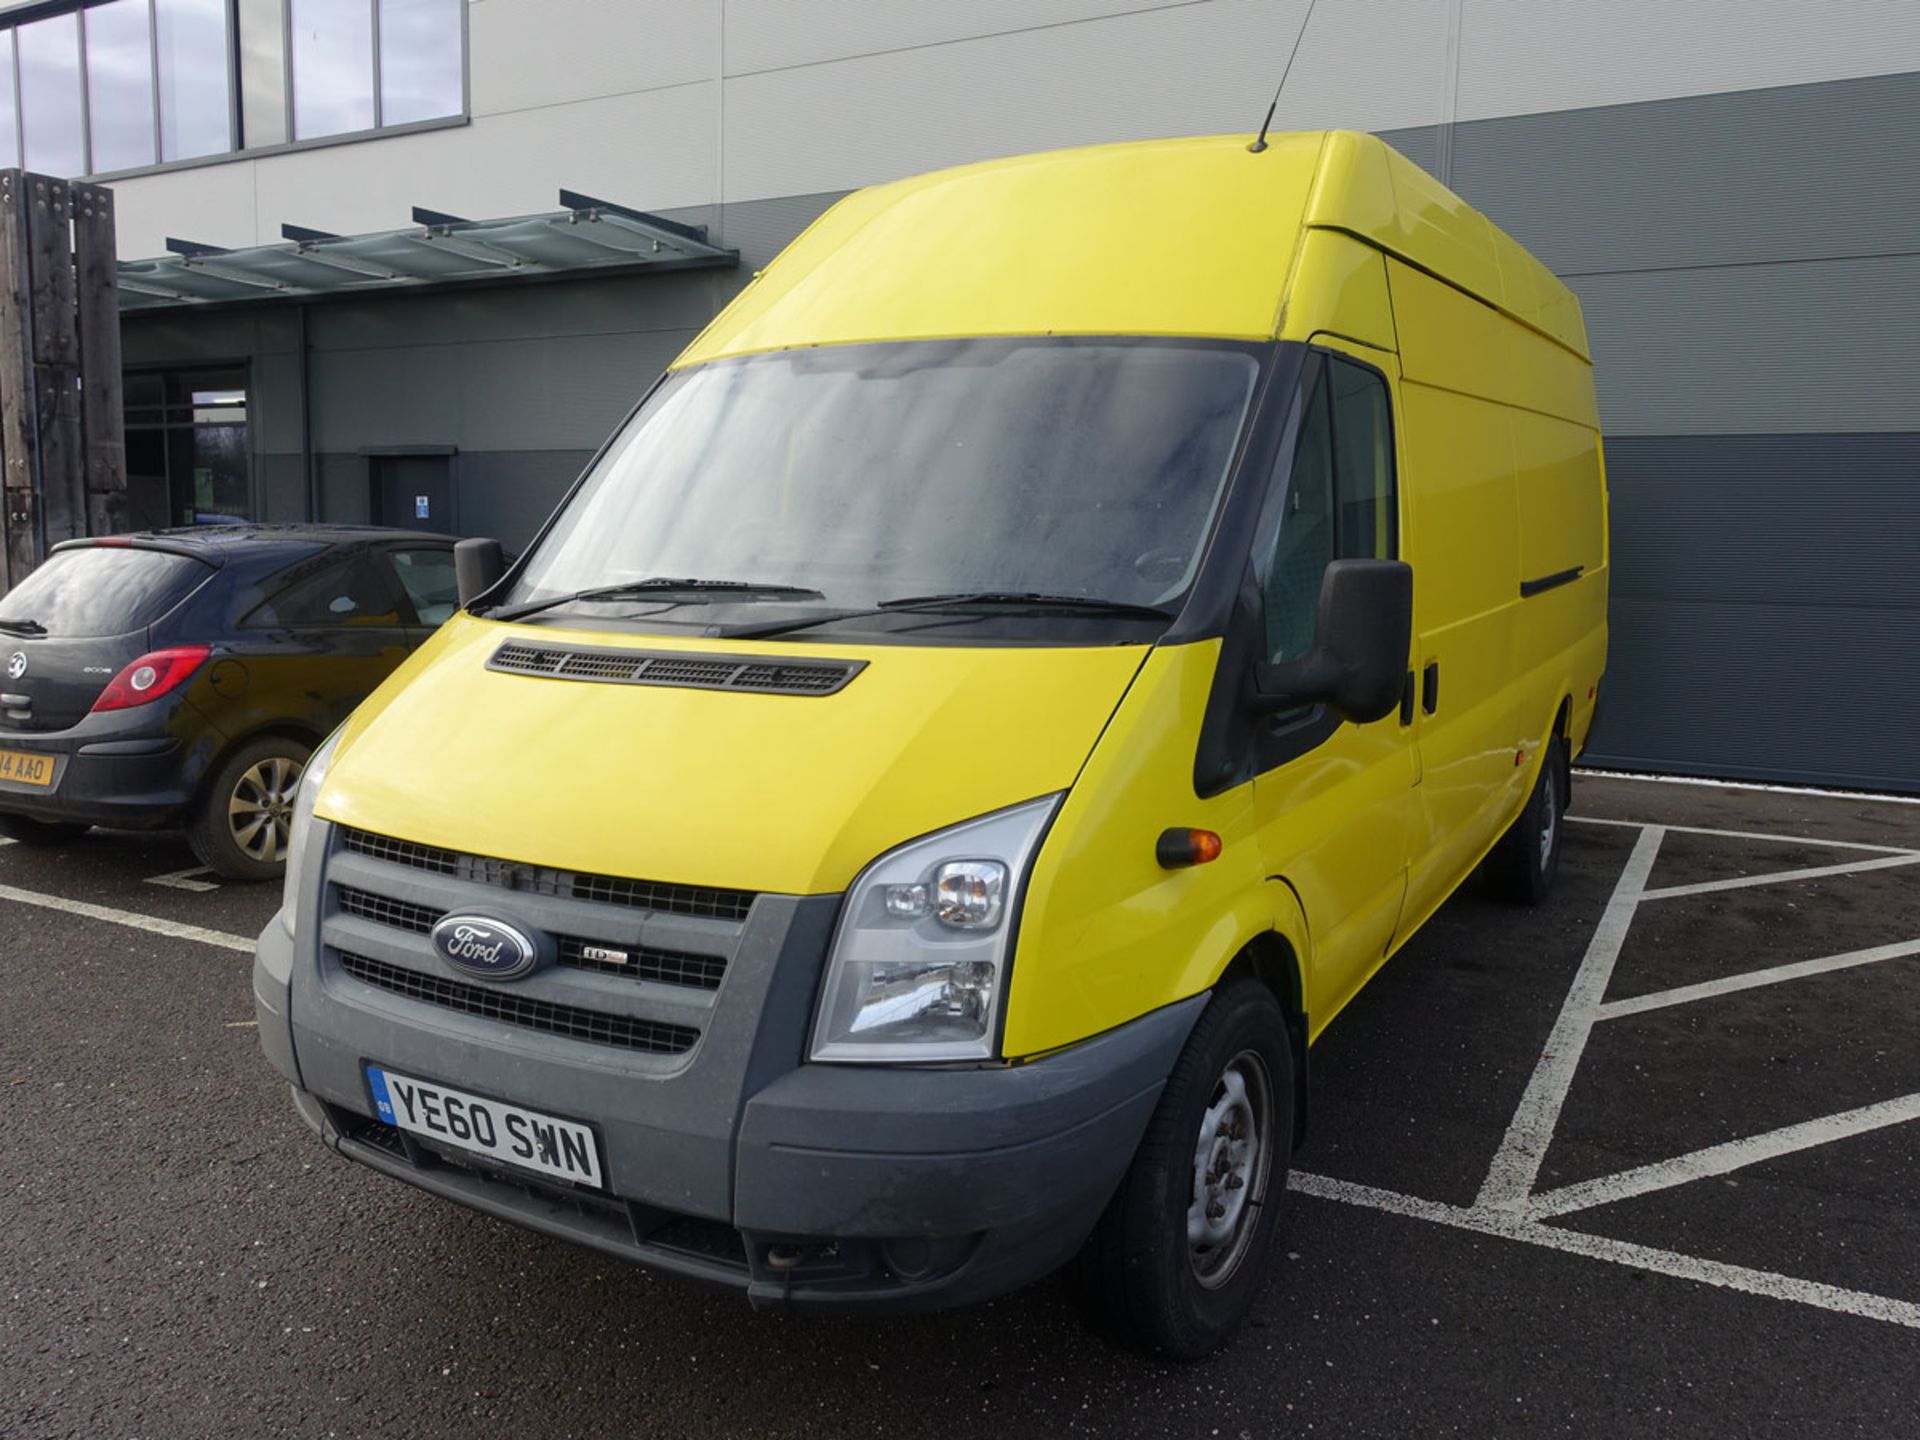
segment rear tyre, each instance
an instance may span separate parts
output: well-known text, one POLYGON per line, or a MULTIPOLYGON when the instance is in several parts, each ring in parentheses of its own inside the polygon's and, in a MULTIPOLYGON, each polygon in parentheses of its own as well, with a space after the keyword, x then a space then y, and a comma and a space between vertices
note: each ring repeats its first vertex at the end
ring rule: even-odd
POLYGON ((1267 986, 1246 978, 1217 991, 1201 1015, 1165 1086, 1135 1158, 1075 1266, 1077 1285, 1091 1322, 1120 1340, 1169 1359, 1196 1360, 1219 1348, 1239 1329, 1266 1279, 1292 1144, 1294 1070, 1286 1018, 1267 986))
POLYGON ((1514 903, 1531 906, 1541 903, 1551 891, 1557 877, 1564 814, 1568 793, 1568 768, 1564 742, 1556 737, 1549 745, 1528 803, 1488 859, 1488 877, 1495 894, 1514 903))
POLYGON ((311 747, 289 736, 269 736, 245 744, 225 761, 211 781, 205 799, 188 827, 187 838, 201 863, 225 878, 248 881, 278 879, 283 873, 296 793, 311 747))
POLYGON ((58 846, 68 844, 86 834, 91 827, 85 823, 44 821, 20 815, 0 814, 0 835, 19 843, 35 846, 58 846))

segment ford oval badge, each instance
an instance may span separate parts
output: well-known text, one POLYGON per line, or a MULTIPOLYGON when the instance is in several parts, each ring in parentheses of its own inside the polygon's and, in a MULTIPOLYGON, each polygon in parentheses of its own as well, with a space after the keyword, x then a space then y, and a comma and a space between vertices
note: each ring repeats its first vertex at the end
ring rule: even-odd
POLYGON ((447 915, 432 928, 430 939, 437 954, 453 968, 469 975, 496 980, 517 978, 533 968, 540 954, 533 938, 513 925, 488 917, 459 913, 447 915))

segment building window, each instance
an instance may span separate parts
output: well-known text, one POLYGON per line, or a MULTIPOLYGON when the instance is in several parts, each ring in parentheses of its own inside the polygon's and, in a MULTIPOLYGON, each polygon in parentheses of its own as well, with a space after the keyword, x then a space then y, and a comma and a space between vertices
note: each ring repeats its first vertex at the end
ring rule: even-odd
POLYGON ((26 167, 64 177, 84 168, 84 120, 80 85, 79 28, 75 14, 57 15, 19 26, 16 31, 18 76, 26 167))
POLYGON ((136 530, 243 520, 251 517, 247 373, 243 368, 198 371, 128 372, 123 379, 126 414, 127 528, 136 530))
MULTIPOLYGON (((229 0, 154 0, 158 42, 154 50, 160 95, 159 122, 162 161, 182 160, 230 152, 235 146, 229 0)), ((107 169, 95 161, 94 173, 107 169)))
POLYGON ((134 168, 155 162, 157 117, 152 59, 151 8, 147 0, 113 0, 82 11, 87 78, 88 128, 93 170, 108 171, 134 168))
POLYGON ((70 179, 305 141, 316 141, 463 116, 466 72, 464 0, 77 0, 61 12, 0 28, 0 167, 20 166, 70 179))
POLYGON ((308 139, 370 129, 376 125, 373 5, 367 0, 292 0, 293 138, 308 139))

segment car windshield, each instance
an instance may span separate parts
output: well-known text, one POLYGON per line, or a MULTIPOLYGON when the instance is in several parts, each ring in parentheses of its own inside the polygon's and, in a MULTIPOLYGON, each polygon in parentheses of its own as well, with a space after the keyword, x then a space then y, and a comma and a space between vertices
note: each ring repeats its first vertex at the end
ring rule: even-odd
POLYGON ((119 546, 90 546, 57 552, 0 600, 0 627, 18 627, 57 638, 99 637, 124 634, 151 625, 213 571, 196 560, 172 553, 119 546))
MULTIPOLYGON (((1191 584, 1260 371, 1256 348, 1223 342, 1035 339, 911 341, 771 353, 713 363, 669 376, 627 424, 530 557, 507 603, 525 604, 586 589, 672 576, 807 588, 820 599, 757 596, 754 611, 804 614, 873 606, 907 597, 1039 593, 1169 608, 1191 584)), ((608 614, 663 603, 630 596, 588 601, 608 614)), ((696 595, 702 611, 743 600, 712 591, 696 595)))

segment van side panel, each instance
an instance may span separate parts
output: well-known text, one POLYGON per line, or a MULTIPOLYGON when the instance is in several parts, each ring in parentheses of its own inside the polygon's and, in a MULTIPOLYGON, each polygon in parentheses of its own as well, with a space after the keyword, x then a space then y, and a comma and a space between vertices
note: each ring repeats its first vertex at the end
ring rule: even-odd
POLYGON ((1518 804, 1519 784, 1513 754, 1523 726, 1513 682, 1521 541, 1508 407, 1493 399, 1507 389, 1510 319, 1395 259, 1386 262, 1402 346, 1402 465, 1408 504, 1408 556, 1415 570, 1415 666, 1423 691, 1418 717, 1427 834, 1414 848, 1406 907, 1408 921, 1417 921, 1439 903, 1494 839, 1518 804), (1437 682, 1434 710, 1426 714, 1424 687, 1430 666, 1437 682))
POLYGON ((1278 930, 1302 960, 1310 953, 1304 921, 1287 887, 1268 881, 1254 818, 1252 784, 1243 784, 1203 800, 1194 794, 1193 756, 1221 648, 1218 639, 1156 648, 1149 656, 1056 815, 1027 888, 1006 1001, 1002 1053, 1011 1058, 1036 1055, 1101 1033, 1209 987, 1255 935, 1278 930), (1170 870, 1159 865, 1154 846, 1163 828, 1209 828, 1223 839, 1221 855, 1212 863, 1170 870))

